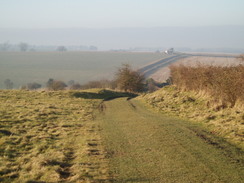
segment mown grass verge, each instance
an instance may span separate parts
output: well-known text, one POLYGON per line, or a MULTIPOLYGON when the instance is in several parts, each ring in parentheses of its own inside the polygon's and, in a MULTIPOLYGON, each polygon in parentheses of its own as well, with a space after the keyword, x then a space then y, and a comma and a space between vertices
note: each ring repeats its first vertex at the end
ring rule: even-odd
POLYGON ((0 182, 17 182, 21 183, 26 182, 99 182, 104 182, 109 179, 107 171, 107 164, 101 143, 98 124, 94 121, 95 117, 95 112, 103 100, 112 97, 118 97, 125 94, 104 90, 95 89, 87 91, 59 91, 51 92, 39 91, 7 90, 0 90, 0 182))
POLYGON ((191 91, 184 91, 180 90, 173 86, 169 86, 152 93, 139 97, 155 109, 166 114, 170 115, 175 115, 179 116, 183 118, 190 119, 193 121, 198 122, 209 128, 210 133, 219 136, 224 137, 227 141, 232 143, 243 149, 244 149, 244 142, 243 144, 244 136, 244 110, 241 105, 230 108, 223 108, 216 110, 215 106, 209 106, 209 101, 213 100, 212 97, 191 91))

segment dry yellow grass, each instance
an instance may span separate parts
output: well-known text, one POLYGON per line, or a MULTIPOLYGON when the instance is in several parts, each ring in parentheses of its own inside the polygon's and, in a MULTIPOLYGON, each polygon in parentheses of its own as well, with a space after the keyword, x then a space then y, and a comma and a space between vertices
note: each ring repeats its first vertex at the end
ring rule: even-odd
POLYGON ((94 121, 94 112, 100 103, 102 99, 86 99, 75 97, 75 92, 70 91, 54 92, 45 92, 17 91, 0 90, 0 101, 1 105, 0 110, 0 182, 17 182, 21 183, 26 182, 92 182, 107 178, 107 165, 101 144, 98 125, 94 121))
POLYGON ((214 100, 205 93, 198 93, 186 91, 181 91, 172 86, 170 86, 159 90, 153 93, 142 96, 142 99, 155 109, 164 113, 168 114, 175 115, 185 118, 190 119, 195 122, 200 123, 210 128, 211 133, 221 136, 225 138, 230 142, 244 149, 244 112, 244 108, 243 103, 238 103, 232 108, 227 108, 216 110, 217 104, 210 106, 208 101, 214 100))

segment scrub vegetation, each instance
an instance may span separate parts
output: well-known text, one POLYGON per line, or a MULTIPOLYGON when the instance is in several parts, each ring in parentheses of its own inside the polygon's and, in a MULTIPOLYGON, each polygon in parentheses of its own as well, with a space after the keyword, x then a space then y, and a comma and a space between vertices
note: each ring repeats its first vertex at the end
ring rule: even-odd
POLYGON ((193 91, 197 93, 204 93, 211 96, 214 100, 208 104, 216 105, 216 110, 221 108, 232 107, 239 104, 244 102, 244 65, 241 64, 233 66, 217 66, 199 64, 195 66, 179 65, 173 65, 170 67, 171 71, 171 75, 173 84, 177 86, 180 90, 185 91, 193 91))

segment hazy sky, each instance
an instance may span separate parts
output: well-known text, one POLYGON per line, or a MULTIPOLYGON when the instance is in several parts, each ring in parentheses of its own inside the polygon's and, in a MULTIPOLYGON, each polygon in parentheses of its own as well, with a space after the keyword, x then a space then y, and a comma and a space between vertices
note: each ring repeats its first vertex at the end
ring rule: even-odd
POLYGON ((72 28, 76 27, 93 28, 133 27, 151 27, 174 26, 203 26, 236 25, 244 25, 244 0, 0 0, 0 28, 72 28))

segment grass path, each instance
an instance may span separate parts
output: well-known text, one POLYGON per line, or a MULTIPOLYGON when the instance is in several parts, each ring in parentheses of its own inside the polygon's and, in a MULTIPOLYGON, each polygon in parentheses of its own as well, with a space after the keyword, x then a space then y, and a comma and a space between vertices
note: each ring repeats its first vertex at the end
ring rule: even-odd
POLYGON ((221 144, 218 140, 205 132, 198 126, 182 120, 170 118, 149 110, 144 107, 139 100, 135 100, 129 101, 125 98, 120 98, 105 102, 104 101, 103 112, 98 119, 101 126, 101 130, 109 160, 109 165, 113 182, 188 182, 242 182, 244 179, 243 158, 243 154, 234 148, 225 144, 221 144))

